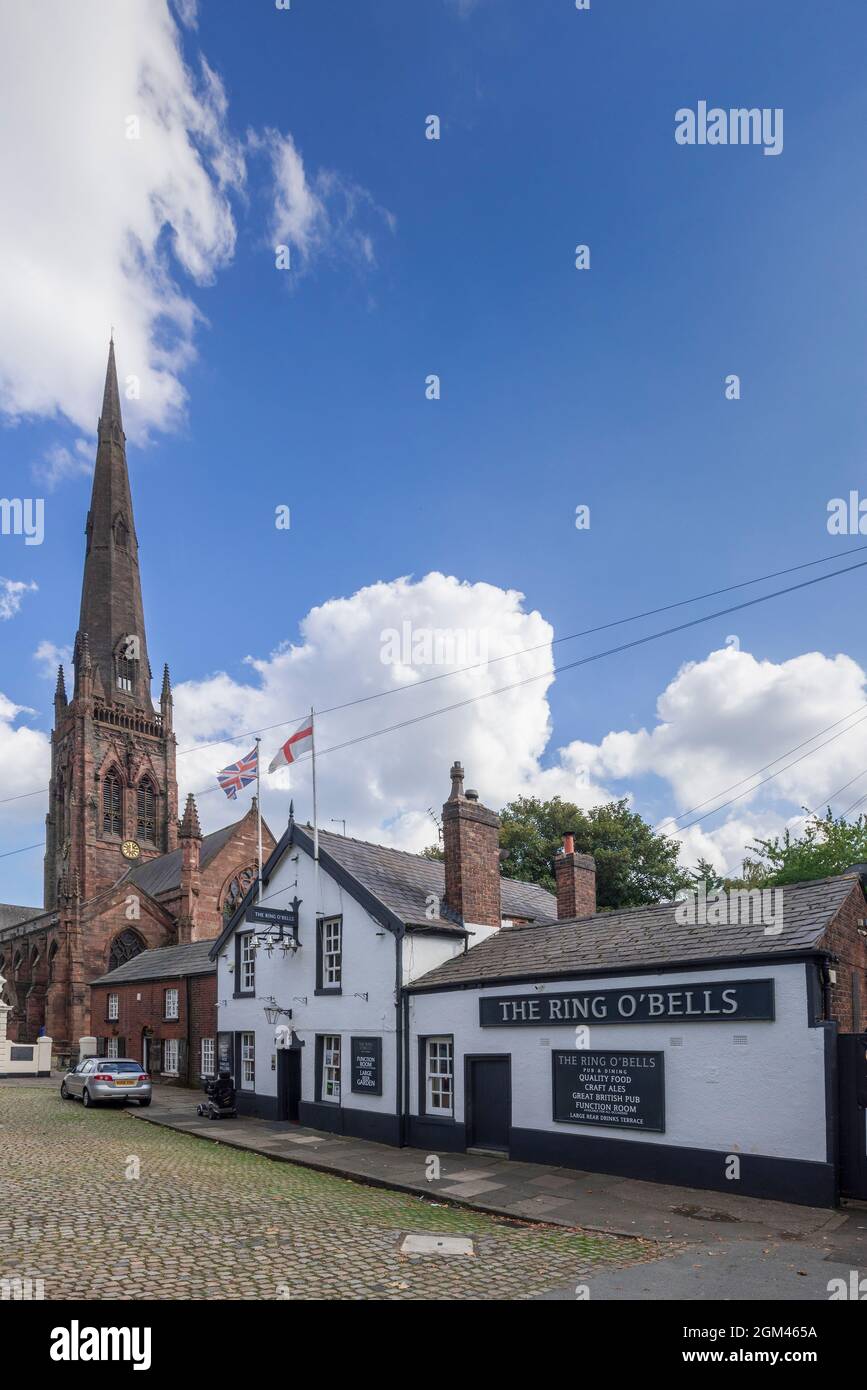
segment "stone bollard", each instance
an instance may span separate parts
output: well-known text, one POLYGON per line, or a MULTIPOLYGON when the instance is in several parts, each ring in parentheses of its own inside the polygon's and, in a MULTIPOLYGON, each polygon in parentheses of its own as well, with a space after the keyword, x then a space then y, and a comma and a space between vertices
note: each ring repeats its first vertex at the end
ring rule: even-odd
POLYGON ((38 1038, 36 1043, 37 1055, 37 1075, 40 1077, 50 1077, 51 1073, 52 1051, 52 1038, 43 1035, 38 1038))

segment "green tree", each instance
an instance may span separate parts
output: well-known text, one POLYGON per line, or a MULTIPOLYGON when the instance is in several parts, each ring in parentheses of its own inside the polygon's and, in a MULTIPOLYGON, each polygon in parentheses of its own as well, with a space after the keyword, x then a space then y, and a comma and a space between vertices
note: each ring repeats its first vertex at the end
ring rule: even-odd
POLYGON ((546 802, 534 797, 521 797, 502 808, 500 842, 503 852, 501 871, 505 876, 535 882, 553 891, 555 887, 553 860, 562 846, 564 832, 574 832, 576 851, 593 855, 597 869, 597 904, 600 909, 625 908, 673 899, 678 890, 690 882, 677 863, 680 842, 655 832, 640 815, 630 810, 626 798, 584 811, 557 796, 546 802))
POLYGON ((867 862, 867 816, 862 814, 853 822, 834 817, 829 806, 823 817, 812 813, 802 833, 793 835, 787 827, 782 836, 756 841, 749 847, 754 853, 743 860, 743 881, 746 886, 768 887, 812 880, 841 873, 856 863, 867 862))

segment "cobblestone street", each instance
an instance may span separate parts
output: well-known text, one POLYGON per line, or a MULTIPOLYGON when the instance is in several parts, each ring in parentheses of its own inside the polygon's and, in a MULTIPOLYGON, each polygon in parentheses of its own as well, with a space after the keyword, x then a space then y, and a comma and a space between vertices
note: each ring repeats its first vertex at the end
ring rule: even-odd
POLYGON ((602 1266, 617 1268, 648 1258, 652 1248, 643 1242, 506 1222, 472 1211, 434 1205, 411 1196, 372 1188, 138 1122, 115 1108, 85 1111, 79 1103, 62 1101, 55 1087, 0 1086, 0 1279, 43 1279, 45 1299, 528 1299, 584 1281, 602 1266), (398 1248, 408 1232, 468 1236, 476 1242, 474 1256, 403 1256, 398 1248))

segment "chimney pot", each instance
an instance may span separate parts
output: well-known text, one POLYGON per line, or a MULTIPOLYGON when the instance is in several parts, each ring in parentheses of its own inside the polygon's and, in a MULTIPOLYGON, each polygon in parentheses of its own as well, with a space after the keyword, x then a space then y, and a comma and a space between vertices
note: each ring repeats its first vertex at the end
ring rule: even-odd
POLYGON ((477 790, 473 789, 467 789, 465 795, 466 800, 476 802, 479 800, 479 794, 477 790))
POLYGON ((563 852, 566 854, 570 854, 574 853, 574 831, 568 831, 564 832, 563 841, 563 852))

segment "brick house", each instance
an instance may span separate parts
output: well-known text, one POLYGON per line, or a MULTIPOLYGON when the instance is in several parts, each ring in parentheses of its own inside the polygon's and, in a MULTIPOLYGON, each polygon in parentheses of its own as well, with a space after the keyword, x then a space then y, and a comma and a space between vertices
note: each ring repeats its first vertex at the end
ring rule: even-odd
POLYGON ((173 1084, 199 1086, 202 1074, 214 1071, 217 1024, 216 969, 208 954, 212 942, 208 940, 145 951, 91 983, 91 1019, 99 1056, 126 1056, 136 1059, 157 1080, 173 1084))

